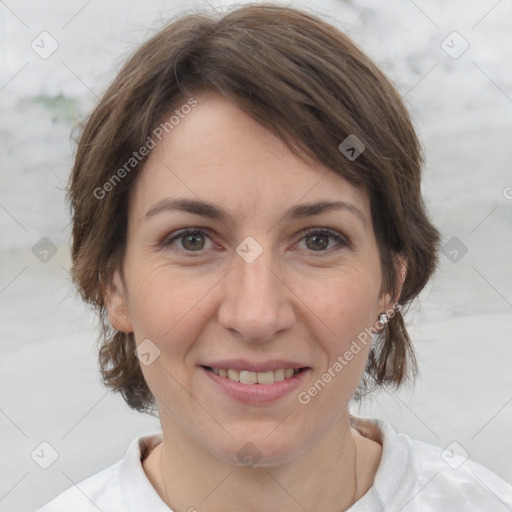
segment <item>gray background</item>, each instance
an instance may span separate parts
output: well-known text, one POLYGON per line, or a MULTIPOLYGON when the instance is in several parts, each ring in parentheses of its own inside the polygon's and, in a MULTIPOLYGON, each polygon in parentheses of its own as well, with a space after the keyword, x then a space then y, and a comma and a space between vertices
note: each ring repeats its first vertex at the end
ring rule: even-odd
MULTIPOLYGON (((2 52, 0 78, 1 137, 0 228, 1 263, 0 268, 0 390, 0 511, 34 510, 62 490, 120 459, 135 435, 160 429, 156 419, 130 411, 120 397, 110 395, 100 384, 96 361, 96 323, 93 315, 80 303, 69 283, 69 219, 64 204, 64 188, 72 161, 71 130, 74 122, 89 111, 126 56, 171 15, 208 4, 152 0, 134 2, 85 0, 37 2, 21 1, 0 2, 0 32, 2 52), (35 463, 30 453, 42 453, 40 443, 49 442, 59 457, 46 471, 35 463), (50 51, 53 38, 59 46, 47 59, 35 52, 50 51)), ((400 431, 443 448, 456 440, 455 451, 472 458, 512 482, 512 376, 510 371, 512 351, 512 240, 512 136, 512 1, 407 1, 326 1, 291 3, 321 14, 347 32, 379 64, 397 86, 411 112, 427 155, 424 189, 428 206, 448 245, 436 275, 407 317, 423 372, 415 388, 380 394, 352 413, 387 419, 400 431), (467 43, 467 51, 453 59, 467 43)), ((210 2, 217 10, 229 3, 210 2)), ((46 458, 52 449, 42 446, 46 458)))

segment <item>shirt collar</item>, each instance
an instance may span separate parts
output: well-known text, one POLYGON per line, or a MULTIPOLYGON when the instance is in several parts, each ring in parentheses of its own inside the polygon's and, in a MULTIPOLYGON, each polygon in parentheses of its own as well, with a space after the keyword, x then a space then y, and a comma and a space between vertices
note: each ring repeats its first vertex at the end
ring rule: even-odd
POLYGON ((169 508, 162 500, 150 482, 142 466, 142 458, 148 454, 156 445, 162 442, 162 432, 152 432, 136 438, 130 445, 121 463, 119 471, 119 481, 121 492, 125 501, 126 512, 169 512, 169 508))
POLYGON ((373 485, 367 491, 349 510, 353 512, 372 510, 386 510, 386 504, 400 502, 399 496, 408 496, 410 486, 414 486, 414 479, 410 477, 419 473, 418 460, 414 455, 415 453, 411 438, 408 435, 396 432, 389 422, 380 419, 370 418, 361 418, 350 416, 351 426, 364 436, 378 442, 382 445, 382 454, 380 463, 375 476, 373 485))
MULTIPOLYGON (((397 495, 407 491, 403 488, 408 480, 405 475, 417 474, 418 469, 414 458, 414 452, 411 440, 408 435, 397 433, 389 423, 383 420, 371 418, 360 418, 350 415, 350 424, 362 435, 380 443, 383 447, 381 460, 375 476, 374 483, 365 494, 350 508, 350 512, 356 512, 360 510, 368 510, 368 506, 382 506, 386 503, 392 503, 397 499, 397 495)), ((167 512, 171 510, 162 500, 150 482, 142 466, 142 458, 148 454, 156 445, 162 442, 162 432, 152 432, 136 438, 130 445, 121 463, 119 471, 119 485, 124 499, 127 512, 167 512)))

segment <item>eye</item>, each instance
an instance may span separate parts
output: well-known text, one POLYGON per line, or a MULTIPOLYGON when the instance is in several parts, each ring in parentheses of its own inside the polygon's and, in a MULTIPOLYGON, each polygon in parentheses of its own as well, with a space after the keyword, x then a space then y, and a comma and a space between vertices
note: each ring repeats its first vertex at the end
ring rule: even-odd
MULTIPOLYGON (((213 248, 211 238, 204 229, 198 228, 189 228, 171 234, 171 235, 162 242, 162 245, 183 252, 188 256, 200 255, 204 250, 213 248), (206 246, 209 239, 211 246, 206 246), (178 244, 177 248, 174 244, 178 244)), ((349 245, 348 240, 343 236, 337 232, 326 228, 311 228, 302 233, 305 235, 301 238, 300 242, 304 241, 307 252, 326 253, 330 253, 335 250, 338 250, 349 245)), ((324 254, 317 254, 320 256, 324 254)))
MULTIPOLYGON (((172 234, 170 238, 165 239, 162 244, 166 247, 172 246, 176 241, 180 246, 176 249, 189 253, 196 252, 200 252, 205 248, 206 240, 210 238, 204 230, 196 228, 179 231, 179 232, 172 234)), ((210 247, 206 247, 207 250, 210 247)))
POLYGON ((317 228, 310 228, 305 232, 305 236, 300 241, 305 240, 305 245, 310 252, 329 253, 333 250, 337 250, 348 245, 347 239, 338 233, 332 230, 324 228, 321 229, 317 228))

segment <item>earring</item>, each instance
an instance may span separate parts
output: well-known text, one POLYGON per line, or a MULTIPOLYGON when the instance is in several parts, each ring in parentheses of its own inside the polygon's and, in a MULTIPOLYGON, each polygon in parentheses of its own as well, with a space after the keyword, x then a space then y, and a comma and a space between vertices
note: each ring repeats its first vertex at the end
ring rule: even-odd
POLYGON ((381 324, 386 324, 390 321, 389 320, 386 313, 381 313, 379 317, 379 320, 381 324))

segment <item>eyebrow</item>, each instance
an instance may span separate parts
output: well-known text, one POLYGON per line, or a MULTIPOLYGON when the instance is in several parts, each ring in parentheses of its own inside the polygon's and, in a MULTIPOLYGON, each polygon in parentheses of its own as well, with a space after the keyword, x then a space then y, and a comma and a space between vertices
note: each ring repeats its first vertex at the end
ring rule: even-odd
MULTIPOLYGON (((225 223, 231 220, 230 214, 216 204, 207 201, 191 199, 181 199, 165 198, 152 206, 146 213, 145 217, 152 217, 162 212, 177 211, 183 211, 205 217, 225 223)), ((357 216, 362 222, 365 227, 367 227, 367 220, 362 211, 352 204, 344 201, 331 201, 324 200, 316 202, 299 204, 292 207, 287 210, 280 220, 288 219, 287 220, 310 217, 334 210, 345 210, 357 216)))

